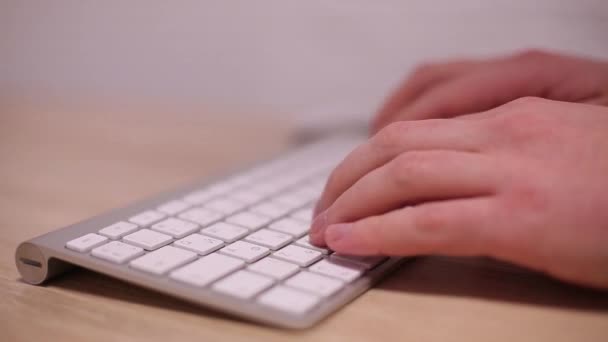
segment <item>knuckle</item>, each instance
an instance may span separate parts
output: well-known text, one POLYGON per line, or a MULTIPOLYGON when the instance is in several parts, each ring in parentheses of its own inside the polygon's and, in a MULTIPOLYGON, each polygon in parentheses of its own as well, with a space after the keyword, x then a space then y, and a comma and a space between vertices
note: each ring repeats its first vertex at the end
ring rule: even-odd
POLYGON ((402 154, 393 160, 389 167, 388 173, 390 178, 396 183, 401 186, 410 184, 416 179, 415 175, 425 168, 430 162, 430 155, 427 153, 416 151, 410 151, 402 154))
POLYGON ((527 109, 531 107, 536 107, 545 103, 546 103, 546 100, 539 97, 529 96, 524 96, 511 101, 506 105, 508 105, 515 108, 523 109, 527 109))
POLYGON ((506 112, 491 119, 489 123, 493 132, 509 140, 522 141, 539 138, 548 139, 553 136, 559 123, 557 119, 551 115, 546 115, 544 107, 546 103, 545 100, 533 97, 527 97, 514 100, 506 105, 506 112))
POLYGON ((397 122, 394 122, 386 126, 376 134, 372 140, 372 145, 377 148, 382 149, 391 149, 400 145, 404 135, 411 129, 411 123, 406 121, 401 121, 397 122))
POLYGON ((388 149, 401 148, 413 139, 411 137, 417 136, 418 133, 426 129, 433 129, 445 125, 445 119, 434 119, 432 120, 406 121, 399 121, 393 122, 386 126, 373 136, 370 141, 370 145, 374 148, 382 150, 383 149, 388 149))

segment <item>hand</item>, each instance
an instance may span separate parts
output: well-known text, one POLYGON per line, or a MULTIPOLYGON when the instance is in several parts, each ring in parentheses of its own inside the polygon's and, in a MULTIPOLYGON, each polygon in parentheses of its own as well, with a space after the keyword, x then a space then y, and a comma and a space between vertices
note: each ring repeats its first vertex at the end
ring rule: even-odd
POLYGON ((535 51, 530 51, 510 57, 485 60, 465 60, 425 65, 416 69, 413 73, 386 102, 373 121, 371 130, 375 132, 394 121, 444 118, 484 111, 524 96, 536 96, 560 101, 594 103, 608 105, 608 63, 535 51))
POLYGON ((562 279, 592 286, 608 288, 608 108, 594 105, 566 103, 534 98, 522 98, 486 112, 457 118, 399 122, 389 125, 348 155, 332 173, 317 207, 318 215, 313 222, 310 238, 315 245, 327 245, 336 252, 357 255, 410 255, 433 254, 494 257, 543 271, 562 279))

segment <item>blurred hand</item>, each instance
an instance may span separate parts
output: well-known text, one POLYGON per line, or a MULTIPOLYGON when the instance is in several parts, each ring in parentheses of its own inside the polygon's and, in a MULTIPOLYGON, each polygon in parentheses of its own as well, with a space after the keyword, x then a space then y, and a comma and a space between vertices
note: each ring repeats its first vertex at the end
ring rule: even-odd
POLYGON ((407 255, 433 254, 495 257, 546 272, 558 278, 592 286, 608 288, 608 107, 560 102, 536 98, 522 98, 486 112, 450 119, 396 122, 386 127, 354 151, 333 171, 317 207, 318 214, 311 229, 311 241, 318 245, 326 245, 340 253, 359 255, 407 255))
POLYGON ((608 63, 536 51, 531 51, 509 57, 486 60, 464 60, 425 65, 418 68, 412 74, 387 101, 372 122, 372 132, 375 132, 394 121, 446 118, 488 110, 521 97, 533 96, 562 101, 591 103, 608 105, 608 63))

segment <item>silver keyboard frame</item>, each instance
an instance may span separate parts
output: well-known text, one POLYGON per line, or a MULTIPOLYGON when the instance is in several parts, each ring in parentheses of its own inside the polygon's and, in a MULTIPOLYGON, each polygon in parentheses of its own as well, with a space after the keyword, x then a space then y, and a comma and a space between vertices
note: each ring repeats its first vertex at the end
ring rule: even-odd
POLYGON ((335 295, 323 299, 321 303, 303 315, 294 315, 249 301, 239 299, 211 290, 209 286, 200 288, 175 281, 166 276, 155 276, 132 268, 125 264, 115 264, 94 257, 87 253, 79 253, 66 248, 66 242, 86 234, 95 232, 104 227, 160 205, 170 200, 182 197, 203 186, 210 185, 252 168, 272 161, 290 153, 291 149, 274 158, 265 160, 224 175, 186 186, 178 190, 165 193, 94 217, 31 239, 20 244, 15 253, 15 262, 24 282, 39 285, 77 266, 84 268, 205 307, 259 323, 286 328, 301 329, 310 327, 362 294, 400 265, 406 259, 393 257, 367 272, 360 278, 347 285, 335 295))

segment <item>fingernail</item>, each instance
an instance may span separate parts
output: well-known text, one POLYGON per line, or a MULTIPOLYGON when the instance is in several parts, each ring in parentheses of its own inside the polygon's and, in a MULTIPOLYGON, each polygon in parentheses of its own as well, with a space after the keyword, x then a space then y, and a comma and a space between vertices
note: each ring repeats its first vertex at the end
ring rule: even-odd
POLYGON ((309 234, 310 241, 315 244, 322 244, 323 242, 324 231, 326 227, 327 223, 327 212, 325 211, 320 214, 316 216, 316 217, 313 221, 309 234))
POLYGON ((342 224, 338 224, 330 225, 326 230, 325 235, 325 239, 328 245, 330 244, 334 244, 338 243, 343 240, 348 238, 352 230, 352 224, 346 223, 342 224))

